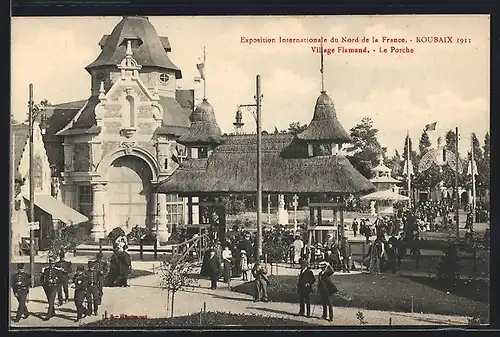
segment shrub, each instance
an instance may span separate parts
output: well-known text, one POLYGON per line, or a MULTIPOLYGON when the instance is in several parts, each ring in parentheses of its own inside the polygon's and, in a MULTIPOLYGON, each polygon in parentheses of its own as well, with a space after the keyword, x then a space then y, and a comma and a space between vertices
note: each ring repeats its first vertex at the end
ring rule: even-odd
POLYGON ((222 312, 201 312, 185 316, 179 316, 171 318, 157 318, 153 319, 143 318, 106 319, 86 324, 82 326, 89 327, 154 327, 177 326, 185 327, 204 326, 294 326, 314 326, 315 324, 311 322, 299 321, 292 320, 279 317, 270 317, 252 314, 251 315, 243 314, 238 314, 222 312))
POLYGON ((118 237, 126 235, 124 231, 121 227, 116 227, 108 234, 108 238, 114 243, 118 237))
POLYGON ((229 215, 238 215, 246 211, 246 208, 245 201, 240 199, 230 198, 228 198, 223 201, 225 201, 226 213, 229 215))
POLYGON ((445 249, 444 254, 445 254, 441 259, 437 267, 437 278, 446 282, 453 287, 455 286, 457 280, 460 279, 460 271, 462 267, 460 263, 460 259, 458 251, 458 246, 455 244, 451 244, 445 249))
POLYGON ((136 226, 132 228, 131 232, 126 235, 129 246, 131 244, 140 244, 140 241, 142 237, 149 234, 149 230, 147 228, 136 226))
POLYGON ((90 236, 92 224, 87 222, 83 224, 69 226, 63 225, 58 234, 51 241, 49 248, 49 252, 55 256, 59 256, 59 253, 62 249, 66 251, 71 251, 75 249, 77 245, 88 243, 90 240, 90 236))

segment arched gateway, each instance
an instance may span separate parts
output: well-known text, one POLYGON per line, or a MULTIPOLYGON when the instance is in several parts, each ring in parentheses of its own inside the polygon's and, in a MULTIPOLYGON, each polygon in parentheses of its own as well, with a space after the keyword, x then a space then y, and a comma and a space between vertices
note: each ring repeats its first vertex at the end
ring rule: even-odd
POLYGON ((108 215, 107 219, 109 222, 108 230, 115 227, 121 227, 125 229, 129 229, 137 225, 141 227, 149 227, 151 223, 151 216, 152 212, 148 212, 151 208, 151 184, 152 174, 151 170, 143 160, 135 156, 129 155, 117 158, 108 170, 108 182, 107 186, 108 198, 108 215))
POLYGON ((136 225, 147 228, 152 228, 154 222, 155 206, 157 202, 154 197, 152 185, 158 180, 158 165, 152 156, 145 150, 131 146, 124 146, 105 156, 99 165, 97 171, 102 180, 103 189, 104 191, 102 200, 103 206, 103 223, 106 233, 117 227, 121 227, 127 232, 136 225))

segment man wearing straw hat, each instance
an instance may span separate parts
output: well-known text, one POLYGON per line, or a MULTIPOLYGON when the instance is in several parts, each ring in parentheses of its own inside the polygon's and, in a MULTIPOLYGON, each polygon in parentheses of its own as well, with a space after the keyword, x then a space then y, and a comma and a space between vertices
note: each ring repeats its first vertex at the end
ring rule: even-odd
POLYGON ((338 290, 331 278, 334 272, 334 271, 330 264, 326 261, 321 261, 320 264, 321 270, 318 276, 318 288, 321 302, 323 307, 323 311, 322 318, 333 322, 333 313, 332 296, 339 291, 338 290), (326 317, 328 312, 328 318, 326 317))

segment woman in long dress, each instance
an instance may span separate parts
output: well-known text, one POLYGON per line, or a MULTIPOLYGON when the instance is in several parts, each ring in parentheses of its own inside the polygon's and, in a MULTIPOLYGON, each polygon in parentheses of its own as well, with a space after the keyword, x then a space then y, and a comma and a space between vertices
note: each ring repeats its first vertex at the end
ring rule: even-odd
POLYGON ((369 250, 369 273, 372 274, 380 274, 381 270, 381 266, 382 260, 384 253, 384 244, 382 240, 378 239, 374 241, 374 243, 370 245, 369 250))
POLYGON ((302 253, 302 249, 304 248, 304 244, 302 240, 297 235, 296 239, 293 244, 294 250, 294 255, 293 259, 295 264, 299 263, 302 253))

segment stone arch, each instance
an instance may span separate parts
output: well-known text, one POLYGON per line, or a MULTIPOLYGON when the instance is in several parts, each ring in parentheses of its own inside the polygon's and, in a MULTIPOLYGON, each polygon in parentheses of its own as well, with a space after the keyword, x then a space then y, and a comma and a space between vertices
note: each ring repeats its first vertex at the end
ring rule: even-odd
POLYGON ((116 149, 110 153, 104 156, 104 157, 99 164, 96 171, 102 179, 107 180, 108 178, 108 172, 111 166, 115 161, 121 157, 126 156, 134 156, 139 158, 143 160, 151 170, 152 181, 158 181, 159 171, 159 167, 157 162, 153 155, 152 155, 147 151, 141 148, 130 145, 128 146, 123 146, 116 149))

